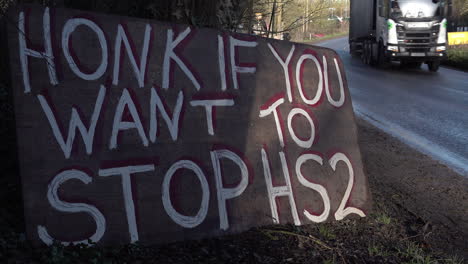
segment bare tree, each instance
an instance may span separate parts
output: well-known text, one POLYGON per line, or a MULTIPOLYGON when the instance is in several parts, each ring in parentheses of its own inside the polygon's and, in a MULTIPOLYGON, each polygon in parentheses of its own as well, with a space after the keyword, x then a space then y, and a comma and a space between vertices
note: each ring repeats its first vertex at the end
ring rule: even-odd
POLYGON ((455 14, 460 17, 467 16, 468 16, 468 1, 466 0, 454 0, 453 6, 454 8, 455 14))
POLYGON ((266 36, 270 36, 293 31, 318 19, 326 17, 326 13, 330 5, 330 1, 324 0, 255 0, 253 4, 254 16, 250 17, 245 17, 244 20, 254 20, 253 24, 260 23, 259 19, 264 20, 265 28, 258 27, 254 29, 254 33, 266 36))

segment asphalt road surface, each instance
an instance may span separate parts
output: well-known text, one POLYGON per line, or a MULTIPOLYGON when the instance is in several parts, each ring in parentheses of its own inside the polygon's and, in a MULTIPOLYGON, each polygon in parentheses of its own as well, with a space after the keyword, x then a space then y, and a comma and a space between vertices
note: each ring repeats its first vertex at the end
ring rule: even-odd
POLYGON ((399 64, 395 62, 387 69, 380 69, 363 64, 357 56, 353 57, 349 54, 348 38, 340 38, 314 44, 336 50, 343 60, 353 103, 354 110, 357 116, 362 118, 420 151, 445 164, 464 176, 468 176, 468 73, 441 67, 437 73, 429 72, 425 64, 419 69, 400 68, 399 64))

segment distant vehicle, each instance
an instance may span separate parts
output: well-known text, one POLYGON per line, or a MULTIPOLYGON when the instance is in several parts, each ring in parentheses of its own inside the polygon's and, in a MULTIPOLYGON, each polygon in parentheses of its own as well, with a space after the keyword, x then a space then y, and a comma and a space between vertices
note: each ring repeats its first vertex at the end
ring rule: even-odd
POLYGON ((351 53, 360 53, 364 63, 372 65, 381 65, 390 61, 399 61, 403 64, 420 67, 422 63, 426 63, 430 71, 436 72, 439 68, 441 60, 446 57, 447 41, 447 32, 448 0, 351 0, 350 13, 350 21, 349 44, 351 53))

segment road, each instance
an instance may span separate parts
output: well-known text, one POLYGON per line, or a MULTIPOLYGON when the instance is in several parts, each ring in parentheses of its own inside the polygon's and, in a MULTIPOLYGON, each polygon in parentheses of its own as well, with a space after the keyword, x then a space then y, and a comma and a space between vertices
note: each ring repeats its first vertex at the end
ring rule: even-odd
POLYGON ((420 151, 445 164, 459 173, 468 177, 468 73, 441 67, 437 73, 429 72, 425 64, 419 69, 401 69, 398 63, 394 63, 387 69, 379 69, 363 64, 358 57, 352 57, 349 53, 348 38, 340 38, 314 44, 336 50, 344 62, 348 83, 352 98, 354 110, 357 116, 364 119, 387 133, 392 135, 420 151))

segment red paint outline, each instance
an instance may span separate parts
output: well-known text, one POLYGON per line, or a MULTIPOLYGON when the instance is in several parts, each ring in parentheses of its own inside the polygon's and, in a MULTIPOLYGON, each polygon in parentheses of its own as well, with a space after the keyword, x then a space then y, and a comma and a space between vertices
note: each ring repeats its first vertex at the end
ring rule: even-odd
MULTIPOLYGON (((281 112, 278 108, 280 107, 280 105, 273 110, 278 115, 279 123, 279 124, 283 138, 284 145, 283 149, 285 149, 288 144, 286 135, 285 134, 286 129, 285 128, 284 120, 282 116, 281 112)), ((281 99, 285 100, 286 101, 284 92, 280 92, 271 97, 272 98, 267 99, 267 102, 263 104, 260 108, 260 110, 266 110, 276 102, 281 99)), ((274 120, 275 125, 275 129, 277 127, 276 120, 274 120)), ((278 136, 278 141, 279 139, 279 134, 278 136)))
MULTIPOLYGON (((340 77, 333 62, 333 59, 337 60, 338 67, 340 68, 341 76, 343 84, 343 92, 344 100, 342 105, 338 107, 334 105, 332 105, 335 109, 339 109, 343 107, 346 103, 348 99, 348 97, 346 93, 346 91, 348 88, 347 83, 346 76, 342 62, 340 58, 337 54, 334 54, 334 55, 332 59, 332 67, 338 78, 340 78, 340 77)), ((327 71, 328 77, 327 75, 328 84, 328 91, 330 95, 330 96, 333 100, 334 95, 330 80, 330 73, 329 60, 327 58, 327 71)), ((324 81, 325 79, 325 72, 323 72, 324 76, 324 81)), ((322 64, 324 64, 323 61, 322 59, 322 64)), ((324 89, 327 89, 325 86, 324 89)), ((339 82, 338 85, 339 87, 339 82)))
MULTIPOLYGON (((221 143, 214 143, 213 145, 212 143, 211 151, 221 150, 223 149, 228 150, 236 154, 245 164, 247 168, 248 172, 248 186, 252 184, 255 177, 255 173, 252 164, 245 154, 245 153, 234 147, 221 143)), ((223 172, 223 168, 221 165, 221 159, 220 161, 221 177, 222 181, 222 187, 225 188, 233 188, 237 187, 240 183, 241 182, 240 180, 234 183, 229 184, 225 182, 224 178, 222 176, 224 175, 223 172)))
MULTIPOLYGON (((137 114, 140 119, 141 124, 149 145, 150 141, 147 134, 146 135, 145 123, 146 123, 143 115, 142 114, 141 108, 141 104, 139 103, 138 98, 132 88, 124 88, 115 107, 114 115, 115 115, 117 108, 118 105, 123 95, 124 90, 127 90, 134 106, 137 112, 137 114)), ((136 124, 136 122, 131 114, 128 104, 125 104, 119 123, 126 122, 131 122, 127 120, 125 119, 127 118, 131 118, 132 122, 136 124)), ((116 150, 120 144, 121 140, 123 136, 121 132, 127 132, 125 131, 129 129, 123 130, 119 129, 118 131, 117 129, 116 150)), ((114 126, 114 118, 111 119, 113 119, 112 124, 112 129, 114 126)), ((141 141, 141 137, 138 132, 137 132, 140 139, 141 141)), ((132 129, 134 129, 138 130, 136 127, 132 129)), ((141 142, 143 146, 143 142, 141 142)))
MULTIPOLYGON (((320 185, 327 190, 327 194, 329 189, 327 183, 328 182, 321 183, 312 179, 302 172, 302 166, 300 167, 301 171, 300 171, 304 179, 310 183, 320 185)), ((325 165, 326 161, 324 158, 324 154, 320 152, 311 150, 309 150, 303 152, 299 154, 298 158, 303 155, 307 154, 311 154, 316 155, 321 157, 323 161, 323 165, 319 165, 322 167, 325 165)), ((320 216, 323 212, 325 209, 324 205, 323 208, 322 212, 318 213, 317 214, 317 210, 313 210, 311 205, 309 204, 310 205, 305 205, 304 210, 305 210, 310 214, 314 216, 320 216)), ((310 191, 317 193, 319 197, 323 200, 323 199, 319 193, 315 190, 309 188, 300 184, 302 187, 306 188, 310 191)), ((307 219, 305 220, 309 221, 311 220, 307 219)), ((331 205, 331 201, 330 199, 330 203, 331 205)), ((322 204, 323 206, 323 201, 322 204)))
MULTIPOLYGON (((140 55, 137 51, 135 43, 134 43, 132 35, 129 32, 127 22, 126 20, 121 20, 117 26, 117 31, 118 29, 118 25, 123 26, 122 27, 123 31, 129 43, 131 53, 137 63, 142 63, 140 55)), ((143 85, 145 85, 147 81, 148 68, 149 68, 150 55, 152 54, 153 45, 153 37, 152 30, 150 31, 148 51, 147 57, 143 82, 143 85)), ((127 56, 123 56, 126 54, 125 50, 126 50, 124 42, 122 37, 120 51, 119 50, 120 55, 119 67, 118 78, 120 82, 121 76, 123 65, 127 56)), ((146 25, 148 25, 152 28, 150 24, 146 23, 143 33, 142 43, 140 53, 143 49, 144 42, 146 30, 146 25)), ((127 63, 131 68, 131 63, 129 60, 127 63)), ((114 57, 114 65, 116 62, 115 55, 114 57)), ((115 54, 116 50, 111 54, 115 54)), ((137 68, 141 65, 137 64, 137 68)), ((117 32, 116 35, 117 38, 117 32)), ((115 48, 115 42, 114 45, 115 48)))
MULTIPOLYGON (((77 112, 78 116, 85 127, 89 130, 90 126, 91 118, 83 118, 86 116, 78 105, 72 104, 68 112, 69 116, 67 130, 65 128, 59 114, 47 89, 44 87, 39 95, 43 96, 51 111, 54 116, 57 126, 65 143, 65 145, 68 140, 68 134, 71 127, 69 126, 72 116, 72 109, 75 108, 77 112), (68 133, 63 133, 66 131, 68 133)), ((70 157, 78 155, 80 150, 85 152, 85 156, 92 156, 86 153, 86 147, 83 137, 80 132, 78 132, 81 136, 82 148, 80 148, 77 142, 76 137, 76 133, 71 148, 70 157)), ((95 132, 93 138, 93 143, 92 148, 94 151, 94 146, 96 146, 96 134, 100 134, 98 133, 103 131, 98 130, 99 120, 103 118, 104 105, 107 105, 108 98, 107 87, 106 89, 103 102, 101 110, 97 118, 95 132)), ((96 106, 96 101, 99 94, 99 90, 91 113, 89 117, 92 117, 94 110, 96 106)), ((44 116, 47 120, 47 124, 51 125, 47 117, 44 112, 44 109, 41 107, 44 116)), ((60 146, 59 142, 57 142, 60 152, 64 152, 63 151, 60 146)), ((76 126, 74 130, 79 130, 76 126)), ((102 130, 102 125, 100 127, 102 130)))
MULTIPOLYGON (((313 121, 314 129, 315 133, 313 143, 312 141, 312 146, 317 144, 319 141, 320 135, 319 130, 320 126, 319 125, 319 121, 309 107, 305 106, 301 104, 295 104, 291 105, 295 108, 298 108, 303 110, 307 112, 312 120, 313 121)), ((307 141, 307 139, 304 139, 297 135, 294 131, 294 117, 296 117, 296 115, 294 115, 293 118, 291 125, 291 127, 297 138, 298 137, 300 140, 307 141)))
MULTIPOLYGON (((186 98, 184 89, 182 87, 181 91, 183 94, 182 104, 179 118, 178 122, 177 139, 178 140, 180 135, 183 128, 186 106, 186 98)), ((171 110, 166 103, 165 98, 161 95, 162 91, 160 87, 155 84, 154 84, 152 88, 153 90, 154 88, 157 95, 161 100, 163 107, 170 118, 170 119, 174 119, 174 115, 171 110)), ((156 115, 155 115, 157 127, 156 135, 156 139, 159 137, 161 129, 161 123, 163 122, 159 122, 159 119, 157 114, 156 115)), ((176 102, 176 104, 178 99, 178 95, 177 94, 176 102)), ((172 138, 169 131, 169 136, 172 140, 172 138)), ((166 128, 169 130, 166 124, 166 128)), ((155 110, 156 112, 157 113, 159 111, 155 110)), ((150 114, 151 112, 153 110, 150 110, 150 114)), ((150 106, 151 108, 151 103, 150 106)))
MULTIPOLYGON (((291 56, 291 59, 289 64, 287 66, 289 80, 284 80, 289 82, 291 90, 291 94, 292 102, 296 101, 295 100, 295 94, 294 89, 295 91, 294 73, 293 68, 291 67, 293 64, 293 59, 297 53, 296 50, 296 48, 291 56)), ((273 45, 274 44, 270 43, 271 47, 275 50, 276 54, 280 57, 283 62, 286 62, 286 58, 285 60, 284 58, 273 45)), ((289 50, 289 52, 291 51, 293 44, 289 50)), ((283 69, 282 65, 280 63, 281 68, 283 69)))
MULTIPOLYGON (((307 49, 303 51, 304 52, 300 55, 299 59, 304 55, 311 55, 315 57, 319 63, 320 67, 320 69, 323 81, 324 81, 323 76, 324 71, 323 70, 323 63, 320 63, 321 60, 318 58, 318 54, 315 50, 307 49)), ((304 86, 302 82, 304 74, 303 75, 306 60, 305 60, 301 63, 300 68, 300 73, 299 80, 296 81, 301 84, 301 90, 303 94, 306 99, 311 100, 311 99, 306 96, 305 90, 304 86)), ((323 88, 319 99, 315 104, 306 104, 312 107, 317 107, 322 103, 324 95, 323 94, 323 88)), ((322 89, 324 84, 322 82, 322 89)), ((297 62, 296 64, 296 69, 297 67, 297 62)), ((317 94, 317 91, 314 92, 317 94)), ((314 66, 316 66, 315 64, 314 62, 314 66)))
POLYGON ((228 90, 233 87, 232 83, 231 70, 230 60, 229 49, 230 42, 229 41, 229 36, 227 33, 223 33, 222 36, 223 40, 223 44, 225 63, 225 70, 224 68, 226 79, 226 90, 228 90))
MULTIPOLYGON (((230 93, 222 92, 213 92, 209 93, 198 93, 192 96, 192 101, 195 100, 204 100, 208 101, 213 100, 234 100, 237 96, 230 93)), ((216 111, 218 106, 215 105, 211 106, 212 112, 212 120, 213 132, 216 131, 217 125, 216 111)))
MULTIPOLYGON (((108 169, 137 166, 154 165, 155 169, 159 163, 159 158, 158 156, 150 158, 135 158, 133 159, 121 160, 101 161, 100 165, 99 170, 104 169, 108 169)), ((136 188, 136 179, 132 176, 136 173, 130 173, 130 181, 132 196, 133 203, 134 207, 136 224, 137 228, 137 232, 140 233, 140 227, 142 226, 141 222, 139 206, 137 206, 138 199, 140 193, 138 188, 136 188)), ((122 192, 123 210, 125 214, 125 219, 127 222, 128 227, 128 222, 126 209, 125 204, 125 200, 123 192, 123 187, 121 187, 122 192)), ((122 175, 114 175, 121 177, 120 182, 122 186, 122 175)), ((148 171, 144 172, 138 172, 141 173, 151 173, 148 171)))
MULTIPOLYGON (((66 193, 63 191, 61 191, 61 188, 57 188, 57 193, 59 200, 66 203, 74 204, 79 203, 83 203, 95 207, 105 218, 105 210, 100 206, 99 206, 93 201, 87 198, 68 199, 64 199, 61 194, 66 193)), ((49 186, 53 180, 57 177, 57 175, 63 172, 71 170, 77 170, 87 174, 92 180, 96 179, 95 175, 92 170, 86 167, 76 166, 69 166, 61 169, 52 177, 48 180, 47 187, 47 191, 48 193, 49 186)), ((59 211, 51 205, 46 196, 47 204, 49 208, 55 212, 61 213, 61 218, 65 215, 75 214, 79 215, 80 214, 86 214, 87 216, 83 218, 90 218, 89 214, 85 212, 79 212, 75 213, 69 212, 63 212, 59 211)), ((95 230, 90 232, 82 232, 83 236, 89 239, 96 232, 97 228, 96 222, 91 219, 95 227, 95 230)), ((55 240, 65 242, 71 242, 84 240, 79 238, 77 239, 68 240, 60 239, 64 235, 58 234, 54 238, 55 240)), ((88 185, 82 182, 77 179, 70 179, 76 181, 77 181, 81 184, 88 186, 88 185)), ((61 186, 65 185, 69 181, 65 181, 61 186)), ((107 226, 104 226, 105 230, 107 230, 107 226)), ((91 184, 95 182, 89 183, 91 184)))
MULTIPOLYGON (((330 160, 335 154, 340 153, 344 154, 348 159, 350 162, 352 169, 354 173, 354 178, 352 187, 348 198, 343 209, 344 210, 348 207, 353 207, 358 209, 362 211, 367 215, 366 211, 358 207, 354 206, 351 205, 351 201, 353 197, 353 193, 356 183, 356 177, 355 169, 356 167, 353 161, 348 153, 338 148, 334 148, 334 149, 329 150, 326 155, 327 155, 327 159, 330 160)), ((338 207, 342 201, 347 188, 348 188, 348 184, 350 179, 350 176, 348 172, 348 180, 345 185, 345 189, 343 194, 339 200, 339 202, 338 207)), ((336 173, 336 169, 334 172, 332 169, 333 173, 336 173)), ((329 163, 328 161, 328 165, 331 167, 329 163)))
MULTIPOLYGON (((106 42, 107 52, 107 65, 105 73, 103 75, 107 72, 110 64, 110 58, 113 54, 112 49, 110 44, 109 46, 109 39, 105 31, 102 26, 98 21, 93 15, 86 13, 78 15, 69 19, 77 19, 79 18, 88 20, 96 24, 96 25, 103 33, 104 38, 106 42)), ((72 42, 73 36, 72 31, 69 36, 68 42, 69 48, 69 53, 79 71, 85 74, 91 74, 97 71, 95 70, 93 71, 84 65, 78 57, 75 52, 73 48, 73 40, 72 42)), ((103 51, 101 48, 101 62, 103 55, 103 51)), ((98 68, 101 66, 99 64, 98 68)), ((94 33, 97 33, 92 30, 94 33)))
MULTIPOLYGON (((183 56, 183 52, 187 46, 195 36, 197 32, 196 28, 190 26, 190 30, 189 34, 176 45, 172 50, 172 51, 182 62, 186 66, 193 76, 196 79, 200 86, 200 91, 204 87, 203 82, 199 74, 195 69, 191 63, 183 56)), ((175 67, 176 63, 170 56, 169 58, 170 62, 169 63, 169 80, 168 87, 172 87, 170 86, 174 83, 175 67)), ((177 39, 180 33, 177 26, 173 25, 171 29, 167 29, 173 31, 173 37, 170 43, 173 43, 175 39, 177 39)), ((166 44, 164 56, 168 52, 167 41, 167 33, 166 35, 166 44)), ((179 70, 183 72, 180 67, 179 65, 179 70)), ((186 77, 189 81, 190 80, 187 75, 186 77)))
MULTIPOLYGON (((287 186, 286 183, 286 174, 285 176, 283 170, 283 166, 284 165, 280 164, 281 169, 281 174, 283 174, 284 183, 279 185, 273 174, 270 158, 269 159, 268 149, 267 147, 264 143, 263 147, 264 152, 265 151, 266 156, 270 170, 272 182, 272 187, 274 188, 287 186)), ((284 153, 287 169, 289 175, 289 179, 291 184, 291 189, 292 197, 294 200, 295 205, 296 203, 296 208, 294 208, 298 214, 299 221, 301 221, 301 217, 297 209, 296 199, 295 194, 295 190, 292 177, 290 164, 287 153, 284 150, 279 151, 284 153)), ((277 220, 279 225, 281 222, 280 220, 282 215, 281 211, 283 210, 281 206, 280 198, 285 198, 289 199, 289 196, 277 196, 274 200, 274 201, 276 203, 278 218, 277 220)), ((293 217, 291 212, 293 208, 291 206, 291 202, 289 202, 291 209, 290 207, 291 216, 293 217)), ((281 163, 281 158, 279 158, 280 163, 281 163)), ((271 197, 267 198, 270 200, 271 197)))
MULTIPOLYGON (((234 48, 234 65, 237 67, 244 67, 257 68, 257 64, 253 62, 240 62, 239 56, 239 47, 250 48, 252 47, 248 47, 235 45, 234 48)), ((242 35, 233 33, 229 36, 237 40, 249 42, 256 42, 257 40, 255 36, 246 35, 242 35)), ((240 73, 236 71, 236 78, 238 86, 238 89, 240 89, 240 77, 239 75, 240 73)), ((229 42, 229 46, 234 45, 229 42)), ((232 72, 235 69, 231 69, 232 72)))
MULTIPOLYGON (((169 183, 169 195, 170 203, 174 210, 178 213, 182 215, 192 217, 197 215, 186 215, 180 212, 182 211, 181 204, 179 199, 181 195, 179 195, 178 189, 172 186, 180 186, 181 174, 180 170, 187 170, 193 173, 193 175, 199 182, 198 178, 192 170, 185 168, 178 168, 174 173, 169 183)), ((165 178, 168 170, 176 163, 180 161, 185 160, 190 161, 194 163, 201 169, 208 184, 208 187, 210 198, 208 201, 208 211, 210 204, 212 189, 212 185, 210 179, 206 173, 206 168, 200 160, 187 156, 183 156, 176 160, 171 165, 167 167, 164 174, 164 178, 165 178)), ((200 184, 200 188, 201 198, 203 198, 203 191, 201 188, 201 181, 200 184)), ((198 212, 200 209, 202 200, 200 200, 200 207, 198 208, 198 212)))

